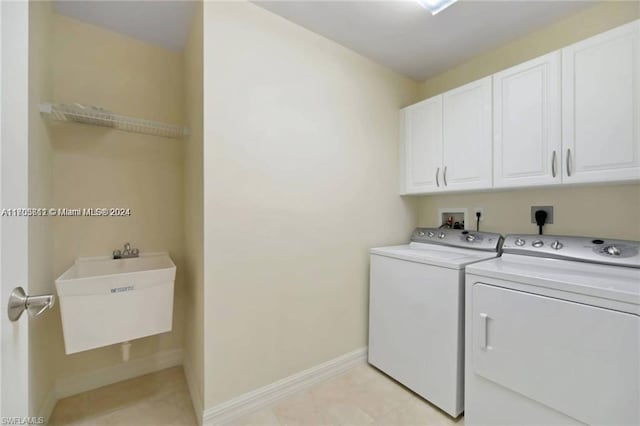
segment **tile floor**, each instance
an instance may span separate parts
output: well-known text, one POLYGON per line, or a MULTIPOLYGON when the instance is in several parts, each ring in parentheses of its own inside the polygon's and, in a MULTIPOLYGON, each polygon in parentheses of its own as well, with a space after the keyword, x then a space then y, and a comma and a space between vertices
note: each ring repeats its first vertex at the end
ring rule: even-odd
POLYGON ((197 425, 182 367, 174 367, 154 373, 117 383, 60 400, 56 405, 49 421, 50 426, 70 425, 95 426, 120 425, 124 426, 161 425, 197 425))
MULTIPOLYGON (((275 405, 231 422, 232 426, 282 426, 297 425, 320 426, 338 425, 405 426, 442 426, 447 425, 464 426, 464 418, 453 419, 370 366, 363 364, 339 376, 279 402, 275 405)), ((61 400, 56 406, 49 424, 53 426, 62 425, 197 425, 183 373, 180 366, 105 387, 61 400)))

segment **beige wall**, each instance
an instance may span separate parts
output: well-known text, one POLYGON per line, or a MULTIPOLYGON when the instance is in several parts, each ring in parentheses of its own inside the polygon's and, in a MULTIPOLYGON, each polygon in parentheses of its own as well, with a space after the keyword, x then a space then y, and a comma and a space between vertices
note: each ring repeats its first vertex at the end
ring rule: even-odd
POLYGON ((249 3, 206 2, 204 6, 204 109, 205 317, 205 408, 367 345, 368 249, 373 246, 403 242, 415 224, 415 206, 398 196, 398 167, 399 108, 415 101, 418 85, 342 47, 249 3))
MULTIPOLYGON (((131 359, 148 356, 163 350, 181 348, 183 344, 184 281, 183 276, 183 164, 181 140, 121 132, 97 127, 62 123, 50 125, 54 149, 53 178, 53 205, 57 207, 129 207, 132 212, 132 217, 69 217, 54 219, 54 270, 56 277, 66 270, 78 256, 108 255, 127 241, 144 252, 168 251, 177 266, 175 294, 173 332, 133 341, 131 359)), ((154 120, 181 123, 183 118, 183 60, 181 53, 163 49, 55 14, 52 36, 53 49, 51 73, 53 80, 53 101, 67 103, 77 102, 100 106, 121 114, 154 120)), ((67 378, 101 368, 121 363, 120 350, 116 345, 66 356, 63 352, 61 329, 58 322, 57 344, 50 349, 58 359, 57 376, 67 378)))
POLYGON ((185 332, 184 346, 185 350, 185 372, 191 385, 195 409, 201 410, 203 406, 204 384, 204 349, 203 344, 204 314, 203 310, 204 304, 203 223, 203 86, 202 51, 203 45, 202 4, 200 3, 191 25, 191 29, 184 53, 185 117, 187 125, 191 130, 189 137, 184 140, 184 216, 185 254, 184 259, 185 297, 185 332))
MULTIPOLYGON (((50 98, 52 89, 50 67, 50 43, 51 25, 53 16, 51 2, 29 2, 29 193, 29 206, 39 208, 51 205, 52 197, 53 153, 47 127, 41 117, 38 106, 42 99, 50 98)), ((29 378, 30 394, 29 409, 30 415, 41 415, 46 400, 55 385, 55 359, 50 356, 50 348, 55 341, 56 329, 59 325, 57 312, 48 311, 39 320, 29 321, 29 378)), ((29 221, 29 253, 28 257, 29 271, 29 293, 34 294, 55 293, 52 256, 52 221, 46 217, 31 217, 29 221)))
POLYGON ((544 232, 548 234, 593 236, 640 240, 640 187, 636 184, 625 185, 585 186, 545 189, 529 189, 494 192, 483 192, 468 194, 452 194, 421 197, 419 207, 419 226, 438 226, 438 214, 440 208, 468 208, 470 229, 475 229, 474 208, 481 207, 484 211, 484 218, 480 225, 482 231, 503 233, 537 233, 537 226, 531 223, 530 207, 534 205, 554 205, 554 224, 545 225, 544 232))
MULTIPOLYGON (((530 222, 530 205, 550 204, 554 206, 554 224, 547 227, 544 232, 571 235, 590 235, 615 238, 640 239, 640 185, 636 184, 621 185, 569 187, 546 189, 531 189, 481 193, 441 195, 419 197, 419 225, 424 226, 437 226, 437 216, 439 208, 456 207, 467 207, 472 217, 474 208, 483 207, 486 218, 481 224, 483 230, 505 233, 522 232, 536 233, 537 229, 530 222)), ((421 99, 429 97, 557 49, 640 17, 640 2, 606 2, 590 8, 497 49, 478 56, 461 65, 421 83, 421 99)))

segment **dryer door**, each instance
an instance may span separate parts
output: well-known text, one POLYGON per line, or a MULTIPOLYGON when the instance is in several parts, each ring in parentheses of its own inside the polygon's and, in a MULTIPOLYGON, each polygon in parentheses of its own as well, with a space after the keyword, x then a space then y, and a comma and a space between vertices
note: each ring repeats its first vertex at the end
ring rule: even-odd
POLYGON ((474 373, 587 424, 640 425, 640 317, 633 315, 479 283, 473 285, 472 332, 471 365, 474 373))

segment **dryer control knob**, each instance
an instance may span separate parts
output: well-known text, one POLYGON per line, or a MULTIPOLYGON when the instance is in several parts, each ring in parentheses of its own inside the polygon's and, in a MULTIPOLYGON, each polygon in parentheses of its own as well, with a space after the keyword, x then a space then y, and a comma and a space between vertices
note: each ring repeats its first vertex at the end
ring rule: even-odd
POLYGON ((424 231, 420 231, 418 235, 422 237, 423 236, 425 236, 425 232, 424 231))
POLYGON ((444 239, 446 235, 444 232, 440 232, 440 234, 438 236, 439 239, 444 239))
POLYGON ((559 240, 555 240, 551 245, 552 248, 556 250, 562 249, 563 245, 559 240))
POLYGON ((608 246, 604 249, 606 253, 606 254, 614 256, 619 256, 621 253, 619 248, 614 245, 610 245, 612 246, 608 246))
POLYGON ((476 240, 476 236, 471 234, 469 234, 466 236, 466 240, 469 242, 474 242, 476 240))
POLYGON ((538 248, 542 247, 544 244, 542 240, 534 240, 532 244, 533 247, 538 248))
POLYGON ((524 246, 526 242, 525 240, 521 238, 517 238, 515 241, 515 245, 520 247, 524 246))
POLYGON ((428 237, 433 238, 435 235, 436 234, 432 231, 431 231, 427 233, 428 237))

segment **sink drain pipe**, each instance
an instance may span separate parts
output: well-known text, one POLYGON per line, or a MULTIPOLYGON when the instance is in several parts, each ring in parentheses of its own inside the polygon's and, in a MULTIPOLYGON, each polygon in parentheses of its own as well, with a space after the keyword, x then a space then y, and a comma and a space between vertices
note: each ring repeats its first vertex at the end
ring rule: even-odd
POLYGON ((121 350, 122 358, 123 362, 127 362, 130 358, 130 354, 131 342, 127 341, 121 344, 121 350))

